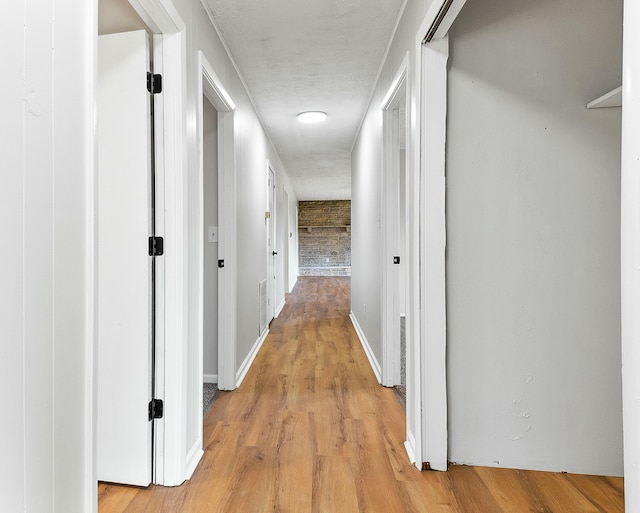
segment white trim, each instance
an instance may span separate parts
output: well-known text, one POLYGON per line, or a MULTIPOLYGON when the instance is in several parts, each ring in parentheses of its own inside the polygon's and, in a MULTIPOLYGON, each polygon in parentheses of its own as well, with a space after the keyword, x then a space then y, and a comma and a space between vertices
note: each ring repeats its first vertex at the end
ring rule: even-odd
MULTIPOLYGON (((284 240, 282 245, 283 251, 283 301, 284 303, 286 293, 290 292, 289 282, 290 284, 290 246, 291 240, 290 233, 292 233, 290 227, 290 205, 289 192, 285 184, 283 187, 283 198, 282 202, 284 206, 283 225, 284 240)), ((277 311, 276 316, 277 318, 284 304, 277 311)))
POLYGON ((195 471, 204 453, 202 445, 196 442, 188 453, 186 457, 186 462, 185 479, 190 479, 195 471))
MULTIPOLYGON (((414 463, 418 469, 422 468, 422 461, 417 461, 422 452, 422 396, 420 358, 421 350, 420 327, 420 269, 421 265, 420 244, 420 196, 419 192, 420 178, 420 128, 419 121, 420 87, 419 74, 421 67, 420 58, 415 56, 415 64, 408 76, 410 105, 407 114, 407 141, 408 147, 406 153, 406 211, 407 215, 406 258, 407 262, 406 271, 407 282, 406 299, 406 422, 406 438, 412 448, 414 463)), ((417 38, 414 51, 419 57, 421 50, 421 38, 417 38)))
POLYGON ((409 52, 407 52, 404 57, 388 90, 382 102, 381 107, 382 110, 389 110, 397 106, 397 97, 403 87, 407 87, 407 81, 409 65, 409 52))
POLYGON ((422 412, 422 461, 428 463, 430 468, 436 470, 447 470, 448 443, 447 438, 446 339, 446 290, 445 267, 446 227, 445 196, 445 160, 447 83, 448 37, 422 46, 418 56, 421 61, 419 81, 420 107, 419 114, 421 121, 420 201, 421 209, 420 239, 421 269, 420 279, 421 329, 420 337, 421 351, 420 357, 422 412))
POLYGON ((216 374, 203 374, 203 383, 216 384, 218 383, 218 375, 216 374))
POLYGON ((218 152, 218 213, 219 235, 218 258, 225 260, 225 267, 220 270, 218 276, 219 291, 218 300, 219 307, 218 330, 218 370, 219 380, 218 385, 221 390, 233 390, 235 386, 237 331, 237 192, 237 185, 235 151, 235 111, 224 112, 218 111, 218 135, 219 139, 218 152))
POLYGON ((407 454, 409 460, 411 464, 415 465, 417 461, 416 455, 415 444, 415 439, 410 435, 404 443, 405 450, 407 454))
MULTIPOLYGON (((382 171, 381 175, 382 235, 382 282, 381 286, 382 364, 382 385, 392 387, 401 383, 400 328, 399 265, 393 263, 394 256, 401 254, 399 233, 400 219, 400 170, 399 117, 398 113, 401 91, 405 93, 405 110, 409 112, 408 106, 410 98, 408 84, 409 62, 409 53, 407 52, 381 105, 383 117, 382 171)), ((407 148, 411 148, 411 143, 407 138, 407 148)), ((405 133, 409 133, 405 126, 405 133)), ((406 265, 406 261, 399 264, 406 265)))
POLYGON ((275 316, 276 319, 279 316, 283 309, 286 303, 286 301, 287 300, 283 299, 276 309, 275 316))
POLYGON ((185 24, 170 0, 129 0, 132 6, 154 33, 154 72, 163 74, 164 91, 162 95, 159 113, 162 119, 163 130, 156 134, 156 141, 162 149, 156 154, 160 171, 157 175, 157 181, 164 185, 164 195, 157 195, 156 211, 166 215, 156 215, 156 233, 165 237, 165 252, 161 264, 165 268, 158 273, 164 276, 164 298, 160 296, 157 310, 160 324, 164 312, 164 325, 155 327, 159 337, 156 341, 156 376, 157 398, 165 400, 165 415, 161 421, 156 421, 154 484, 179 485, 185 480, 185 464, 184 441, 186 436, 184 413, 186 409, 183 379, 185 372, 184 347, 188 342, 186 317, 187 305, 187 275, 184 263, 187 245, 184 220, 185 216, 183 192, 185 187, 187 165, 186 138, 184 107, 187 103, 185 63, 186 47, 185 24))
MULTIPOLYGON (((225 261, 225 267, 218 270, 218 367, 219 387, 223 390, 234 390, 236 382, 235 376, 236 354, 236 272, 236 194, 234 124, 234 102, 203 52, 198 50, 197 59, 197 136, 199 156, 198 193, 199 206, 198 217, 198 234, 196 251, 198 255, 198 276, 196 285, 198 289, 198 341, 203 342, 203 292, 204 241, 203 178, 204 174, 203 129, 203 94, 218 111, 218 225, 219 231, 218 258, 225 261)), ((202 356, 202 346, 198 352, 202 356)))
POLYGON ((258 353, 269 333, 269 329, 265 329, 263 333, 255 342, 251 350, 243 362, 238 371, 236 375, 236 387, 239 387, 246 376, 258 353))
POLYGON ((382 384, 382 372, 381 367, 375 356, 375 355, 368 341, 364 332, 358 322, 353 312, 351 312, 349 316, 351 320, 353 326, 359 339, 365 353, 378 382, 382 384))
POLYGON ((186 27, 179 14, 170 0, 128 0, 131 5, 145 23, 154 33, 163 34, 170 34, 184 31, 186 27))
POLYGON ((266 209, 269 213, 269 217, 265 218, 267 231, 266 237, 267 243, 266 253, 267 259, 267 296, 268 300, 267 317, 267 324, 277 316, 276 311, 277 285, 276 274, 277 276, 277 264, 276 259, 278 246, 277 227, 277 200, 276 173, 269 159, 266 162, 267 172, 267 200, 266 209), (276 255, 272 255, 272 251, 276 251, 276 255), (273 177, 273 184, 271 184, 271 177, 273 177))
POLYGON ((85 235, 86 239, 85 256, 85 337, 84 373, 85 377, 83 448, 84 479, 82 483, 83 509, 86 513, 98 513, 97 488, 97 421, 98 389, 97 385, 98 369, 98 272, 98 168, 98 143, 95 114, 98 94, 97 23, 98 7, 97 2, 88 2, 83 10, 85 18, 81 25, 89 47, 83 54, 87 83, 84 89, 86 94, 82 97, 84 112, 84 142, 88 150, 84 153, 86 174, 85 193, 85 235))
MULTIPOLYGON (((466 0, 453 0, 445 16, 440 23, 434 35, 432 43, 447 36, 449 30, 455 20, 466 2, 466 0)), ((429 8, 418 32, 420 39, 420 44, 437 19, 440 11, 447 2, 447 0, 441 0, 432 2, 429 8)))
POLYGON ((202 76, 200 83, 203 89, 200 93, 205 95, 217 110, 226 112, 234 110, 236 106, 212 67, 202 51, 198 51, 198 61, 202 76))
POLYGON ((632 513, 640 512, 640 404, 638 400, 640 392, 640 320, 637 313, 640 303, 640 147, 637 143, 640 132, 640 38, 640 4, 635 0, 624 0, 622 118, 621 185, 621 329, 623 408, 625 511, 632 513))

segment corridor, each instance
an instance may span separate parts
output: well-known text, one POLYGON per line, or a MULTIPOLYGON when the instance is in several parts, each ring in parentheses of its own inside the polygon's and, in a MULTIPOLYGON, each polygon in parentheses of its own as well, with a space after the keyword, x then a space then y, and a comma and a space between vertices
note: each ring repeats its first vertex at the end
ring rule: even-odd
POLYGON ((289 513, 468 513, 583 512, 618 513, 623 511, 623 479, 513 470, 453 466, 449 472, 420 472, 409 464, 403 445, 405 437, 404 412, 393 391, 378 385, 349 318, 350 302, 350 277, 300 277, 280 316, 271 323, 270 333, 243 383, 235 392, 221 392, 204 419, 204 455, 191 481, 175 488, 152 486, 146 489, 99 484, 99 513, 264 513, 268 512, 289 513))

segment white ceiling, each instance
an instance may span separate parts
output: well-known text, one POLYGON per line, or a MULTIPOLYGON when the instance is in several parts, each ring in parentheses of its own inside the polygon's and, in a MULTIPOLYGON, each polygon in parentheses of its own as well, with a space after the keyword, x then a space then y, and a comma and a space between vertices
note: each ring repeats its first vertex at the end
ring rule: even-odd
POLYGON ((403 0, 205 0, 254 101, 258 113, 293 183, 299 200, 351 199, 350 151, 371 95, 373 86, 403 0), (318 125, 304 125, 297 122, 296 114, 308 110, 321 110, 328 113, 327 121, 318 125))

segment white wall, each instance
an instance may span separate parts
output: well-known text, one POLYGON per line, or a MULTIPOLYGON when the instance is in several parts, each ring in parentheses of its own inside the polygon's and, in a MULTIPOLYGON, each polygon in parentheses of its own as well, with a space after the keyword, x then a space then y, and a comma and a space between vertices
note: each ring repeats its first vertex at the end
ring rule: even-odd
POLYGON ((468 464, 616 475, 622 474, 619 224, 620 192, 620 109, 590 111, 584 108, 587 102, 621 83, 621 1, 577 0, 534 2, 523 0, 475 0, 466 5, 450 32, 451 52, 449 82, 447 169, 447 225, 448 363, 450 460, 468 464))
POLYGON ((94 164, 93 125, 94 45, 86 43, 96 36, 97 5, 79 0, 39 3, 17 0, 0 6, 4 28, 1 40, 4 79, 0 87, 0 152, 3 156, 3 170, 0 174, 0 213, 3 229, 3 249, 0 253, 0 324, 3 330, 0 384, 4 393, 3 421, 0 425, 0 511, 10 512, 26 511, 30 513, 53 512, 84 513, 95 511, 95 472, 92 460, 93 428, 91 366, 94 341, 92 319, 93 296, 92 263, 94 244, 87 234, 93 219, 92 187, 94 164))

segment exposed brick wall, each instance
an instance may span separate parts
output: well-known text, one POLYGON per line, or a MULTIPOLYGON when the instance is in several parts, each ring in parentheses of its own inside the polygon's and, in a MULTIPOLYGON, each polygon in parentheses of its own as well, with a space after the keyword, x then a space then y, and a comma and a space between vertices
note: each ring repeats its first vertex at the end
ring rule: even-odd
POLYGON ((299 266, 301 275, 350 275, 351 257, 351 235, 350 231, 351 219, 351 201, 345 200, 339 201, 304 201, 299 203, 298 215, 299 235, 299 266))
POLYGON ((340 226, 351 225, 351 200, 337 200, 335 201, 303 201, 299 202, 299 209, 298 220, 300 226, 340 226))

